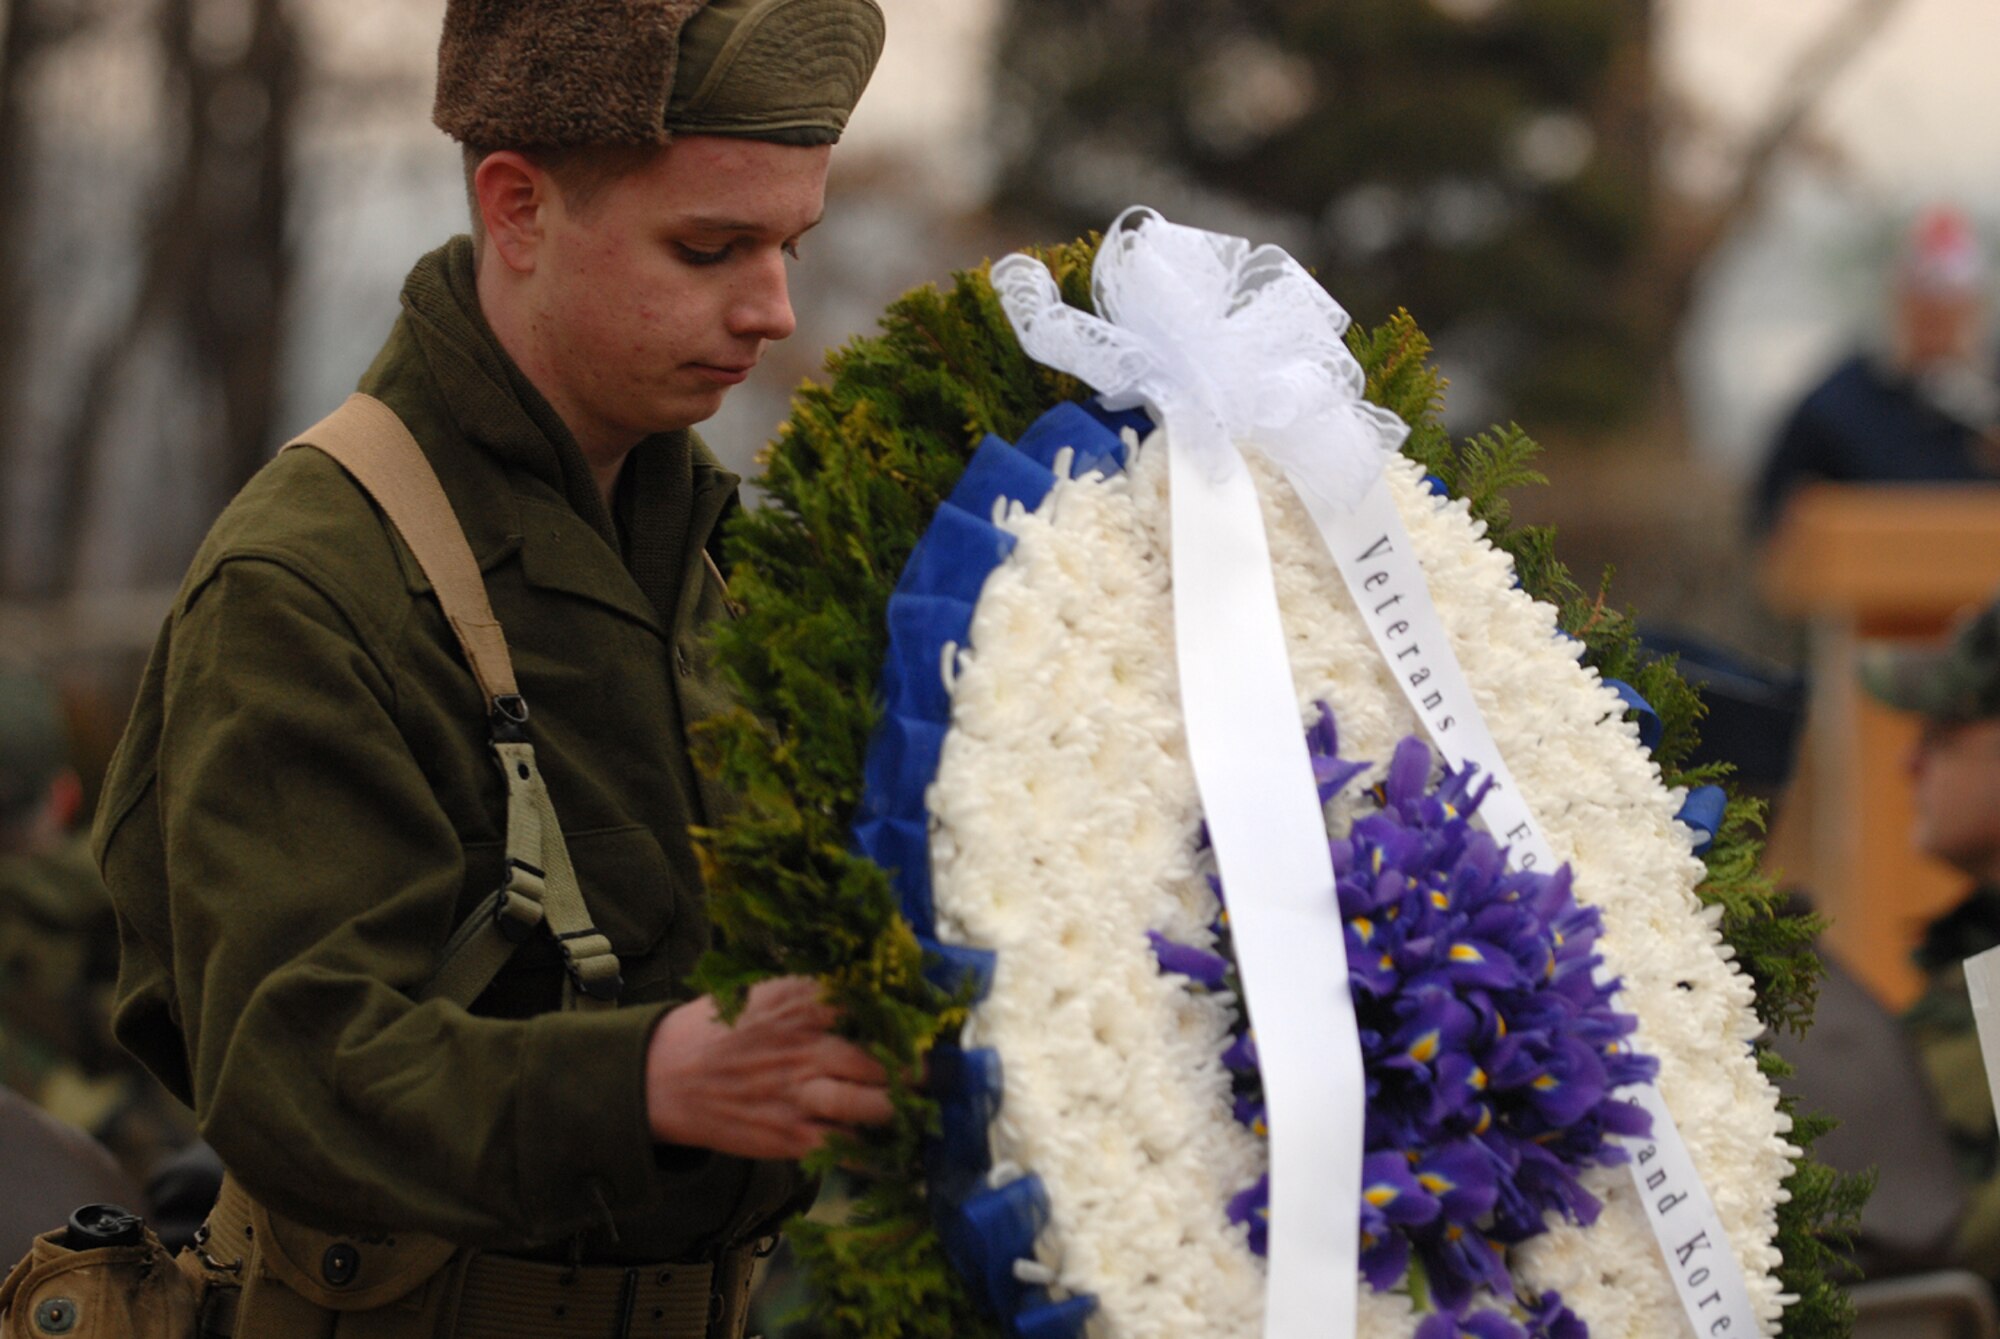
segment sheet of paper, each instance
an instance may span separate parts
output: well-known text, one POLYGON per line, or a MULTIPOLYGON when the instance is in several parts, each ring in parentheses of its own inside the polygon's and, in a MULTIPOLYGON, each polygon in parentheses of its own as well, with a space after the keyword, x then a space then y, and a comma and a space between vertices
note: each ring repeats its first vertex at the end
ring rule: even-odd
POLYGON ((1966 959, 1963 965, 1976 1023, 1989 1088, 1995 1095, 1996 1106, 2000 1106, 2000 947, 1966 959))

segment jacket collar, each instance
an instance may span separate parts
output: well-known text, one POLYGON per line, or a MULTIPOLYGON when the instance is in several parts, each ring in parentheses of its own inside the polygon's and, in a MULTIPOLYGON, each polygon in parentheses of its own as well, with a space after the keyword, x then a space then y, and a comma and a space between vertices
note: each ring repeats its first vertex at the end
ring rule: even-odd
POLYGON ((510 469, 527 476, 557 494, 616 551, 616 533, 588 467, 568 428, 504 349, 482 313, 478 299, 471 241, 462 235, 418 262, 403 290, 404 320, 462 437, 510 469))
MULTIPOLYGON (((617 526, 569 429, 503 348, 479 308, 470 238, 460 236, 417 262, 402 291, 403 314, 359 387, 394 408, 421 443, 451 502, 482 570, 490 570, 518 551, 529 582, 606 604, 661 634, 674 611, 657 609, 635 583, 622 558, 617 526)), ((696 502, 689 557, 705 542, 741 480, 721 467, 693 431, 679 431, 646 439, 634 451, 690 453, 696 502)))

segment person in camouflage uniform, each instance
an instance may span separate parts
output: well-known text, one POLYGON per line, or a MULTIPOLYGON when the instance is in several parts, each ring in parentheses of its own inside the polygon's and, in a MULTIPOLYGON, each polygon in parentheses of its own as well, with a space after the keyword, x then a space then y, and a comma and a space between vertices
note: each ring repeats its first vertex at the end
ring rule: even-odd
POLYGON ((1962 966, 1967 957, 2000 945, 2000 600, 1965 621, 1942 648, 1877 654, 1863 661, 1863 683, 1880 701, 1923 718, 1923 730, 1908 759, 1917 816, 1913 840, 1918 849, 1961 870, 1974 884, 1962 901, 1928 927, 1914 957, 1926 976, 1925 991, 1903 1020, 1918 1048, 1927 1082, 1947 1123, 1969 1198, 1952 1246, 1952 1261, 2000 1281, 2000 1139, 1962 966))
POLYGON ((112 1037, 110 1019, 119 952, 112 906, 84 837, 75 828, 84 803, 81 784, 71 765, 57 696, 41 678, 19 669, 0 667, 0 1082, 55 1117, 102 1140, 132 1177, 143 1181, 159 1159, 192 1139, 192 1123, 153 1078, 121 1050, 112 1037))

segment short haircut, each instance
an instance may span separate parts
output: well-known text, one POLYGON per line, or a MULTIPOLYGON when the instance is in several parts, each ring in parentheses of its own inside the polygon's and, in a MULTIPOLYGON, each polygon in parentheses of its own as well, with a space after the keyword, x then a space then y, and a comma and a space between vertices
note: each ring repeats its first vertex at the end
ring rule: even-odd
MULTIPOLYGON (((610 186, 646 166, 660 150, 655 146, 611 144, 595 146, 561 148, 539 147, 518 147, 513 149, 551 177, 566 207, 572 214, 587 215, 610 186)), ((483 241, 484 225, 475 187, 475 175, 481 163, 489 156, 506 148, 469 145, 463 146, 463 165, 474 242, 483 241)))

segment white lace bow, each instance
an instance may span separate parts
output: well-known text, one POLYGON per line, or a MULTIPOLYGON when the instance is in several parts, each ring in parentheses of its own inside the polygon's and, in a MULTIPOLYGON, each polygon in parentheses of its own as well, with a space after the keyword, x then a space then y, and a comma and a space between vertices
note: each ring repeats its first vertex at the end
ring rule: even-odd
POLYGON ((1239 449, 1253 445, 1271 457, 1308 499, 1348 511, 1366 493, 1408 431, 1397 415, 1363 400, 1364 373, 1342 340, 1351 318, 1290 255, 1275 247, 1171 223, 1147 207, 1132 207, 1119 216, 1103 240, 1092 275, 1097 317, 1065 304, 1045 266, 1018 252, 994 264, 991 279, 1028 355, 1093 385, 1112 409, 1146 406, 1167 428, 1176 446, 1192 452, 1206 477, 1220 483, 1243 467, 1239 449))

